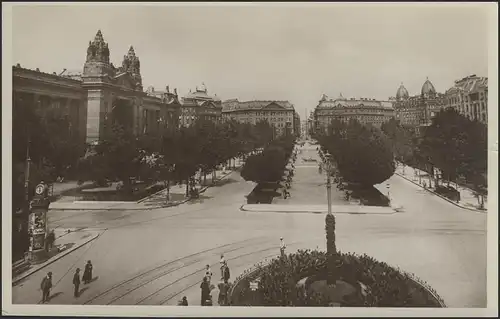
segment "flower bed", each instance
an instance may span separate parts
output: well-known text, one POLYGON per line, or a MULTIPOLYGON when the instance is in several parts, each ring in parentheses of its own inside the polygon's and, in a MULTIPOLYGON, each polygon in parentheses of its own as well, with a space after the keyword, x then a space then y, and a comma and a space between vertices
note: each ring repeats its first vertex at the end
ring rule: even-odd
MULTIPOLYGON (((283 258, 274 259, 267 265, 263 266, 259 265, 252 271, 248 272, 240 279, 236 281, 230 292, 231 304, 237 306, 328 306, 334 301, 320 294, 306 294, 306 287, 296 285, 301 279, 313 276, 326 277, 327 265, 327 252, 300 250, 283 258), (255 292, 250 289, 250 282, 260 277, 259 287, 255 292)), ((367 255, 357 255, 349 253, 338 253, 336 266, 340 279, 359 289, 356 293, 350 295, 339 302, 341 306, 360 307, 445 307, 444 303, 434 290, 413 275, 394 268, 367 255), (360 283, 367 288, 362 289, 360 283)))

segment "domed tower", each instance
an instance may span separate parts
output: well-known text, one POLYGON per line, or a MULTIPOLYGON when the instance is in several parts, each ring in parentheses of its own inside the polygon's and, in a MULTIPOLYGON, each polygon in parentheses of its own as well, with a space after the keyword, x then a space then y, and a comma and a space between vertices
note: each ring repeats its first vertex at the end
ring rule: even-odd
POLYGON ((142 77, 140 73, 140 61, 138 57, 136 55, 133 47, 132 45, 129 49, 128 53, 124 57, 122 64, 121 71, 124 72, 129 72, 136 81, 137 87, 138 90, 142 90, 142 77))
POLYGON ((404 86, 402 82, 401 84, 397 91, 396 96, 396 100, 399 101, 405 100, 409 98, 409 94, 406 88, 404 86))
POLYGON ((95 82, 95 78, 99 77, 103 75, 112 75, 113 69, 110 63, 110 52, 107 44, 104 40, 100 29, 98 31, 93 41, 89 41, 89 45, 87 51, 87 55, 82 77, 85 83, 86 81, 95 82))
POLYGON ((432 96, 436 95, 436 91, 433 85, 427 77, 426 80, 423 85, 421 91, 421 95, 425 97, 432 96))

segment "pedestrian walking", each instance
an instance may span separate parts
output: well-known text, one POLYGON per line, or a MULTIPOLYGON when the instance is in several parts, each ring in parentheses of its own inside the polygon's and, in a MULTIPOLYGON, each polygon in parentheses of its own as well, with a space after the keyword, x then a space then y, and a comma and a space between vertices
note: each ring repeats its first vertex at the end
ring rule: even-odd
POLYGON ((228 282, 230 278, 230 271, 228 266, 226 262, 224 269, 224 274, 223 279, 225 284, 228 284, 228 282))
POLYGON ((206 267, 205 277, 206 277, 209 285, 210 287, 211 278, 213 274, 211 270, 210 265, 207 264, 206 267))
POLYGON ((222 282, 218 284, 219 292, 218 299, 218 303, 220 306, 224 306, 227 305, 227 297, 228 289, 229 285, 227 283, 223 282, 222 282))
POLYGON ((54 242, 55 242, 55 235, 54 230, 51 230, 47 236, 46 239, 46 251, 49 252, 52 250, 54 242))
POLYGON ((74 289, 74 296, 76 299, 79 295, 80 277, 80 268, 77 268, 74 275, 73 279, 74 289))
POLYGON ((221 276, 221 280, 223 279, 224 275, 224 269, 226 262, 223 254, 221 254, 220 265, 221 276))
POLYGON ((209 283, 208 283, 206 275, 204 278, 203 276, 203 280, 200 286, 201 290, 201 306, 205 306, 206 305, 206 301, 209 299, 210 295, 209 283))
POLYGON ((282 257, 285 257, 285 252, 286 246, 284 242, 283 237, 280 237, 280 252, 282 257))
POLYGON ((82 279, 85 285, 91 282, 92 278, 92 274, 93 266, 90 260, 88 260, 86 265, 85 266, 84 273, 82 279))
POLYGON ((52 285, 52 272, 48 272, 46 276, 43 279, 41 283, 42 297, 42 303, 49 301, 50 289, 51 291, 52 285))

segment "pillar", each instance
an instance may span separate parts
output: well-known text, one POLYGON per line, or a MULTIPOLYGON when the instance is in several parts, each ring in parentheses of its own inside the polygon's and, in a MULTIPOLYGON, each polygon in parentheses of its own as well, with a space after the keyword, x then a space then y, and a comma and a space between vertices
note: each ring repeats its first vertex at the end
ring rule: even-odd
POLYGON ((87 97, 87 112, 86 135, 86 142, 89 143, 97 141, 102 137, 105 111, 104 108, 104 95, 102 90, 89 90, 87 97))

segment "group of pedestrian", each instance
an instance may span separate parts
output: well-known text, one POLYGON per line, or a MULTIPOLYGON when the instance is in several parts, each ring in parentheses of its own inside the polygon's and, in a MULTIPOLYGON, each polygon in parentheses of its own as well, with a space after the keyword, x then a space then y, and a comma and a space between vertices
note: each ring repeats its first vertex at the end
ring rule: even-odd
MULTIPOLYGON (((75 298, 79 297, 79 292, 80 292, 79 288, 82 280, 84 284, 89 284, 92 280, 92 276, 93 266, 90 260, 88 260, 85 266, 84 272, 82 277, 80 280, 80 268, 77 268, 73 277, 74 293, 75 298)), ((42 303, 48 302, 50 298, 50 292, 53 286, 52 281, 52 272, 48 272, 46 276, 43 279, 41 283, 42 297, 42 303)))
MULTIPOLYGON (((224 255, 221 255, 220 264, 220 274, 221 276, 219 284, 218 283, 219 292, 218 305, 227 305, 227 293, 229 289, 230 270, 224 257, 224 255)), ((211 281, 213 274, 211 270, 210 265, 206 265, 205 275, 200 286, 201 290, 201 306, 213 306, 212 298, 210 292, 215 288, 212 284, 211 281)))

